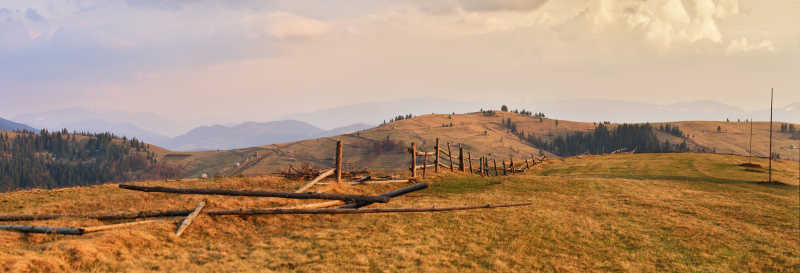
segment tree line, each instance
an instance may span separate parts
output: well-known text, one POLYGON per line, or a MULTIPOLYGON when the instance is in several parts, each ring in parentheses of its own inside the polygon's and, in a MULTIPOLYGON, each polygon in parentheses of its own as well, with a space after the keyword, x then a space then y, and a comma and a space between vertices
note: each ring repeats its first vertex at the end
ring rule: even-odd
POLYGON ((70 133, 65 129, 61 131, 51 132, 44 129, 37 133, 22 131, 11 134, 4 132, 0 133, 0 192, 28 188, 51 188, 100 184, 114 181, 118 182, 145 179, 175 178, 181 176, 180 169, 158 162, 155 154, 151 152, 148 145, 136 139, 121 138, 109 133, 70 133))
POLYGON ((661 153, 684 152, 690 151, 685 139, 680 143, 671 143, 667 140, 662 142, 657 138, 655 130, 651 124, 622 124, 611 128, 605 124, 599 123, 592 132, 573 132, 563 135, 556 136, 549 141, 534 134, 526 134, 520 130, 517 134, 520 138, 538 148, 560 156, 571 156, 583 154, 597 154, 608 153, 619 150, 631 150, 637 153, 661 153))

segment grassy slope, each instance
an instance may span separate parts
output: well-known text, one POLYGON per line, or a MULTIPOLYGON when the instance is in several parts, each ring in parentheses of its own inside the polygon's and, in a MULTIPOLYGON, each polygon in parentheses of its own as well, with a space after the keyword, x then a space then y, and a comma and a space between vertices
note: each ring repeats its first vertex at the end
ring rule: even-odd
MULTIPOLYGON (((497 116, 489 117, 476 113, 451 115, 445 114, 431 114, 391 123, 355 134, 227 151, 214 151, 191 153, 189 157, 167 158, 168 162, 187 166, 187 176, 197 176, 204 172, 211 175, 232 173, 234 164, 258 152, 263 158, 260 162, 242 172, 246 175, 259 175, 286 169, 289 164, 298 165, 308 163, 317 168, 332 167, 336 140, 341 138, 345 144, 345 166, 349 168, 367 168, 381 170, 400 170, 408 165, 407 153, 399 152, 378 155, 368 154, 374 142, 389 138, 409 144, 414 141, 421 150, 431 151, 436 136, 441 137, 443 145, 447 142, 464 143, 466 147, 475 157, 491 153, 497 154, 498 158, 519 157, 537 154, 538 150, 525 143, 502 127, 501 120, 511 118, 521 131, 546 138, 575 131, 591 131, 596 124, 560 120, 557 127, 555 120, 534 118, 511 113, 499 112, 497 116), (441 127, 452 122, 455 127, 441 127)), ((747 154, 748 140, 745 123, 729 122, 675 122, 690 138, 688 142, 691 148, 704 147, 719 153, 747 154), (722 133, 716 133, 717 126, 722 127, 722 133)), ((754 154, 764 156, 768 155, 768 123, 755 123, 753 145, 754 154)), ((790 139, 790 135, 776 132, 774 149, 782 158, 797 159, 797 153, 789 148, 798 141, 790 139)), ((680 143, 682 139, 659 132, 659 138, 675 143, 680 143)))
MULTIPOLYGON (((793 185, 763 185, 764 173, 735 166, 747 160, 741 157, 703 154, 638 154, 634 155, 586 156, 550 161, 525 175, 491 178, 452 176, 432 178, 432 188, 393 201, 385 207, 417 207, 527 201, 535 203, 530 207, 447 213, 321 216, 200 217, 180 239, 170 238, 177 221, 81 236, 28 235, 0 232, 0 271, 94 271, 269 272, 274 271, 319 272, 384 271, 399 272, 573 271, 690 272, 800 272, 797 192, 796 165, 791 162, 776 162, 776 178, 793 185)), ((179 196, 122 191, 110 185, 47 191, 35 190, 3 194, 0 209, 3 213, 106 211, 177 208, 191 208, 203 196, 179 196)), ((180 186, 291 189, 302 183, 266 178, 245 178, 213 182, 180 182, 180 186)), ((287 201, 266 199, 208 197, 211 207, 261 207, 281 205, 287 201)), ((376 193, 402 186, 372 185, 338 189, 334 191, 376 193)), ((102 224, 95 220, 73 220, 36 221, 40 224, 74 226, 102 224)))

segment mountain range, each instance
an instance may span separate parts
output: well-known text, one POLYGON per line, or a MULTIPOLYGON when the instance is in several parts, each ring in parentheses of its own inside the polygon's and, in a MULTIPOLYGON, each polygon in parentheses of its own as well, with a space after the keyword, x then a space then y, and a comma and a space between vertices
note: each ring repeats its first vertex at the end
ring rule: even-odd
MULTIPOLYGON (((12 119, 37 128, 56 130, 66 128, 72 131, 111 132, 121 136, 134 137, 159 146, 178 151, 191 151, 239 148, 338 135, 373 127, 398 115, 412 114, 417 115, 436 113, 465 113, 492 108, 497 109, 503 102, 482 102, 423 98, 355 104, 330 108, 312 112, 289 114, 282 116, 279 121, 265 122, 229 122, 224 125, 199 126, 205 121, 176 121, 150 113, 135 113, 113 110, 96 111, 80 108, 71 108, 16 116, 12 119)), ((708 120, 712 121, 753 119, 763 121, 769 119, 769 108, 752 111, 713 101, 695 101, 666 104, 597 99, 545 101, 537 103, 524 103, 506 102, 511 109, 525 109, 535 112, 544 112, 549 117, 565 120, 589 122, 605 121, 618 122, 651 122, 697 120, 708 120)), ((774 120, 800 123, 800 102, 781 107, 775 107, 774 120)))

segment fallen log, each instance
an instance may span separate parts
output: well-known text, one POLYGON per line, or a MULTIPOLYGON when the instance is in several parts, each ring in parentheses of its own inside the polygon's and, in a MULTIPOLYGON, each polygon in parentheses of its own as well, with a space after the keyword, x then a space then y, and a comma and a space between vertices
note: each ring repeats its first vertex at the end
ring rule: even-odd
POLYGON ((335 171, 335 169, 330 169, 325 171, 321 174, 305 185, 294 192, 297 193, 301 193, 305 191, 313 186, 320 181, 328 176, 332 175, 335 171))
MULTIPOLYGON (((428 188, 428 183, 420 183, 393 191, 382 194, 378 196, 384 196, 389 198, 393 198, 399 196, 416 191, 428 188)), ((357 209, 374 203, 368 202, 357 202, 338 207, 342 209, 351 208, 357 209)))
MULTIPOLYGON (((207 210, 206 215, 216 216, 235 215, 262 215, 285 214, 302 214, 306 215, 313 214, 351 214, 374 213, 402 213, 425 212, 448 211, 506 207, 527 206, 532 204, 528 202, 526 203, 504 204, 491 204, 475 206, 445 207, 438 208, 434 207, 430 208, 383 208, 361 209, 342 209, 338 208, 330 209, 277 208, 267 209, 249 209, 227 210, 207 210)), ((176 210, 172 211, 151 211, 122 213, 100 214, 71 215, 73 217, 80 217, 97 219, 102 220, 116 220, 142 218, 185 216, 192 212, 190 210, 176 210)), ((19 218, 35 218, 39 220, 43 220, 43 218, 33 215, 13 216, 19 218)), ((56 217, 50 219, 62 217, 69 217, 70 215, 66 214, 64 215, 55 215, 56 217)), ((3 217, 8 219, 8 215, 3 217)))
MULTIPOLYGON (((357 180, 358 181, 343 182, 340 184, 378 184, 399 183, 406 183, 410 181, 406 179, 402 179, 404 180, 382 180, 366 181, 360 182, 357 180)), ((331 184, 326 182, 320 182, 322 183, 318 183, 318 185, 326 185, 331 184)))
POLYGON ((347 204, 345 202, 337 200, 332 200, 334 201, 328 201, 316 203, 307 204, 292 206, 285 207, 281 207, 281 208, 294 209, 299 209, 303 208, 307 209, 314 208, 326 208, 339 206, 347 204))
POLYGON ((139 221, 117 224, 86 227, 81 228, 84 232, 85 233, 97 232, 102 231, 122 228, 149 223, 164 222, 164 220, 146 220, 144 221, 139 221))
POLYGON ((0 229, 5 230, 18 232, 25 233, 42 233, 55 234, 78 235, 82 235, 84 232, 84 230, 79 228, 61 227, 34 226, 30 226, 22 225, 24 226, 6 225, 0 225, 0 229))
POLYGON ((206 205, 206 201, 201 201, 196 207, 193 212, 188 215, 181 223, 175 234, 176 237, 180 237, 182 234, 186 229, 200 213, 205 206, 206 205))
POLYGON ((286 192, 264 191, 249 191, 235 190, 213 189, 193 189, 179 188, 157 187, 150 187, 120 184, 119 188, 148 192, 158 192, 184 194, 222 195, 231 196, 272 197, 294 199, 313 199, 336 200, 348 201, 353 202, 360 201, 384 203, 388 202, 389 198, 378 196, 350 195, 344 194, 310 193, 294 193, 286 192))

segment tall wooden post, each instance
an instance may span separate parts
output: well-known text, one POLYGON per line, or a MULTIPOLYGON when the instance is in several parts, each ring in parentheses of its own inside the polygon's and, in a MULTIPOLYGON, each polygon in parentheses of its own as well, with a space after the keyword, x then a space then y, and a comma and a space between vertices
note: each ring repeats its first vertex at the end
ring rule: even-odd
POLYGON ((448 156, 450 164, 450 169, 452 173, 454 170, 454 166, 452 156, 451 145, 448 141, 447 147, 448 145, 448 156))
POLYGON ((428 162, 428 156, 427 151, 424 156, 424 162, 423 160, 424 165, 423 166, 423 171, 422 175, 423 179, 426 177, 426 173, 428 162))
POLYGON ((343 169, 342 166, 342 162, 343 154, 342 156, 343 150, 343 144, 341 140, 337 141, 336 162, 336 180, 337 184, 342 182, 341 181, 343 169))
POLYGON ((435 172, 436 173, 440 172, 439 171, 439 167, 440 151, 439 138, 437 137, 435 141, 435 157, 434 162, 435 168, 434 166, 435 172))
POLYGON ((412 142, 411 145, 411 165, 410 169, 411 173, 411 178, 415 178, 416 164, 416 148, 415 143, 412 142))
POLYGON ((471 154, 469 151, 468 154, 467 159, 469 163, 469 170, 470 174, 474 174, 472 164, 471 154))
POLYGON ((459 171, 463 172, 465 170, 464 166, 464 157, 463 148, 462 144, 459 144, 459 171))
POLYGON ((496 160, 496 158, 493 158, 494 169, 495 175, 496 176, 500 175, 499 174, 497 165, 496 160))
POLYGON ((503 171, 503 175, 507 175, 507 169, 505 161, 502 162, 503 171))
POLYGON ((772 181, 772 160, 773 156, 772 151, 772 147, 773 143, 772 139, 773 135, 773 112, 774 94, 774 90, 771 90, 771 98, 770 119, 770 129, 769 150, 769 175, 768 182, 771 183, 772 181))
POLYGON ((483 176, 484 175, 483 170, 483 157, 480 157, 479 160, 479 172, 480 176, 483 176))

